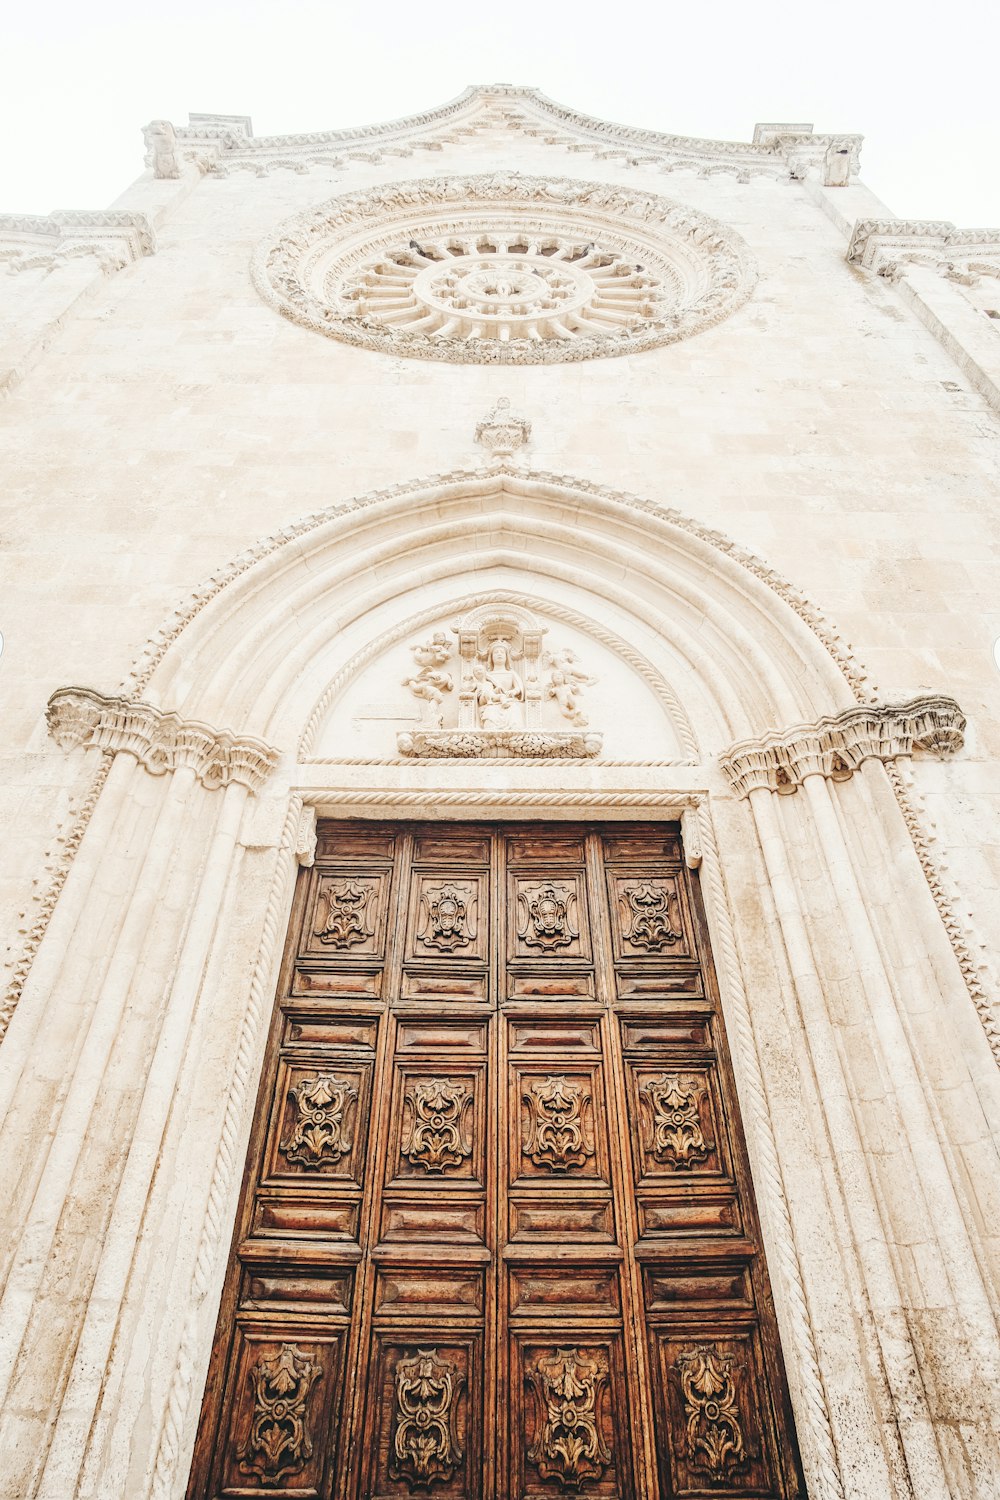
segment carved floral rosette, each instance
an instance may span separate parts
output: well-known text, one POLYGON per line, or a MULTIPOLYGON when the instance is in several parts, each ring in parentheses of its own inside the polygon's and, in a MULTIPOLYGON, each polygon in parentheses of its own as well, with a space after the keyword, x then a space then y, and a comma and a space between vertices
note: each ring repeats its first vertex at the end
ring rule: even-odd
POLYGON ((608 184, 506 174, 422 179, 340 196, 287 222, 254 254, 253 279, 265 301, 296 323, 348 343, 400 355, 474 363, 545 363, 630 353, 675 341, 716 323, 740 306, 752 290, 756 275, 748 249, 732 231, 702 214, 649 193, 620 190, 608 184))

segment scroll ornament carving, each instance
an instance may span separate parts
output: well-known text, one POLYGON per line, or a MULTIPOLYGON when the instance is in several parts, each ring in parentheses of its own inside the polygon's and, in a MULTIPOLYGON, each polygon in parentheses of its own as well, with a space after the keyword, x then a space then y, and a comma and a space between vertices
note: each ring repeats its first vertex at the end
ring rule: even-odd
POLYGON ((549 1076, 529 1083, 521 1095, 527 1108, 527 1118, 523 1138, 523 1152, 537 1165, 555 1174, 567 1173, 584 1166, 588 1158, 594 1156, 594 1147, 588 1133, 586 1115, 592 1101, 592 1095, 583 1082, 571 1080, 564 1076, 549 1076))
POLYGON ((472 1142, 466 1121, 474 1101, 468 1086, 459 1080, 433 1078, 421 1080, 405 1092, 404 1102, 410 1114, 409 1127, 402 1145, 402 1154, 413 1164, 421 1167, 428 1173, 443 1173, 458 1166, 471 1154, 472 1142))
POLYGON ((696 1077, 664 1074, 646 1081, 642 1089, 652 1114, 652 1152, 657 1161, 683 1169, 689 1169, 706 1161, 714 1148, 714 1143, 706 1139, 701 1124, 698 1105, 704 1091, 696 1077))
POLYGON ((679 941, 683 935, 673 928, 669 912, 670 890, 650 880, 642 882, 624 887, 622 893, 628 905, 628 924, 623 929, 623 939, 632 946, 653 953, 661 953, 679 941))
POLYGON ((711 1483, 730 1483, 735 1472, 751 1455, 747 1446, 732 1368, 734 1360, 711 1345, 702 1345, 683 1352, 676 1361, 685 1418, 685 1433, 689 1465, 706 1471, 711 1483))
POLYGON ((293 1344, 282 1344, 276 1354, 259 1359, 251 1369, 249 1377, 253 1398, 253 1412, 249 1434, 237 1453, 242 1470, 256 1475, 262 1484, 277 1485, 286 1477, 301 1471, 314 1451, 306 1421, 309 1393, 322 1371, 293 1344))
POLYGON ((253 278, 262 297, 290 320, 342 341, 399 355, 475 363, 544 363, 629 353, 674 341, 718 322, 746 300, 756 279, 749 252, 733 232, 701 214, 648 193, 623 192, 607 183, 501 174, 407 181, 338 197, 285 223, 254 255, 253 278))
POLYGON ((577 1347, 565 1347, 537 1357, 526 1369, 525 1378, 535 1393, 538 1413, 538 1434, 527 1455, 543 1480, 555 1479, 563 1489, 580 1491, 584 1485, 599 1480, 613 1457, 600 1426, 599 1399, 609 1373, 605 1356, 600 1351, 588 1352, 577 1347))
POLYGON ((468 891, 454 884, 447 883, 439 887, 424 889, 421 898, 423 920, 418 936, 422 944, 442 952, 451 953, 474 942, 476 935, 473 899, 468 891))
POLYGON ((389 1478, 404 1481, 411 1490, 429 1490, 435 1483, 449 1480, 464 1459, 458 1431, 458 1400, 465 1381, 464 1373, 454 1364, 442 1358, 436 1348, 417 1350, 415 1355, 400 1360, 395 1370, 395 1424, 389 1466, 389 1478))
POLYGON ((899 705, 873 705, 849 709, 811 724, 767 733, 758 740, 738 742, 722 757, 722 768, 736 792, 743 797, 762 787, 782 794, 794 793, 807 775, 818 774, 834 780, 846 780, 869 758, 889 762, 920 749, 943 757, 959 751, 964 743, 965 718, 955 700, 945 696, 924 696, 899 705))
POLYGON ((280 1150, 289 1161, 298 1162, 305 1168, 317 1170, 328 1164, 332 1165, 351 1152, 352 1141, 347 1129, 347 1115, 351 1102, 357 1098, 357 1089, 350 1081, 330 1073, 304 1079, 289 1091, 299 1115, 290 1134, 281 1142, 280 1150))
POLYGON ((325 889, 326 911, 325 917, 314 933, 322 943, 336 949, 346 949, 366 941, 374 935, 374 929, 369 918, 370 904, 375 893, 372 886, 350 879, 333 883, 325 889))
POLYGON ((90 748, 131 753, 145 769, 155 776, 189 766, 206 788, 213 789, 235 783, 257 793, 279 761, 279 753, 258 739, 234 734, 159 709, 140 700, 107 696, 86 688, 62 688, 52 695, 47 706, 47 727, 61 749, 90 748))
POLYGON ((525 758, 588 758, 600 751, 601 737, 582 733, 588 722, 582 707, 582 693, 598 679, 589 674, 571 648, 542 653, 543 628, 525 610, 475 610, 456 627, 457 643, 443 630, 411 648, 419 670, 402 682, 421 703, 422 728, 398 736, 399 753, 409 756, 464 758, 520 757, 525 758), (456 653, 460 672, 456 728, 444 728, 445 695, 452 692, 455 678, 446 668, 456 653), (573 731, 552 730, 541 725, 544 704, 552 702, 560 717, 574 725, 573 731))
POLYGON ((536 887, 519 889, 517 898, 520 918, 517 935, 525 945, 546 952, 553 952, 570 945, 580 934, 572 918, 572 911, 576 905, 575 886, 547 882, 536 887))

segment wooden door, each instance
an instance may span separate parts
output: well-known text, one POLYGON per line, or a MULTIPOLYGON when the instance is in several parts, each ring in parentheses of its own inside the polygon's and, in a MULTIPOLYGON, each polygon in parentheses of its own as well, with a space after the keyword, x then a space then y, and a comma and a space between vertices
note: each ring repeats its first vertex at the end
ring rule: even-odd
POLYGON ((696 879, 684 867, 677 825, 380 824, 321 823, 315 867, 300 877, 188 1497, 262 1495, 364 1500, 430 1495, 440 1500, 530 1500, 569 1495, 642 1500, 716 1496, 794 1497, 802 1492, 771 1302, 696 879))

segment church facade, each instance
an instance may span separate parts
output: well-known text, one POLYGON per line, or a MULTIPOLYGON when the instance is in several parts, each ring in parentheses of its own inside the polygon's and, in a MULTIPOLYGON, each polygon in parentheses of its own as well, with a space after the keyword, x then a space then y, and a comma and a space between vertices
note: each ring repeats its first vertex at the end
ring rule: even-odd
POLYGON ((258 138, 246 117, 202 115, 146 127, 146 171, 110 210, 0 217, 5 488, 3 859, 0 906, 8 963, 0 1021, 0 1164, 6 1231, 0 1251, 0 1497, 19 1500, 197 1500, 268 1495, 332 1499, 749 1496, 783 1500, 990 1500, 1000 1492, 1000 1029, 996 1005, 1000 930, 1000 479, 1000 232, 897 219, 858 181, 861 137, 765 123, 744 143, 698 140, 602 123, 527 89, 493 85, 414 118, 357 130, 258 138))

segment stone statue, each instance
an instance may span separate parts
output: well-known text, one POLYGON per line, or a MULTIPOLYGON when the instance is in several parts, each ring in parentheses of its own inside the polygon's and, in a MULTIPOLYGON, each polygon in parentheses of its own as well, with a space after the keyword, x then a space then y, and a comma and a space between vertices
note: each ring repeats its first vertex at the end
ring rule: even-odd
POLYGON ((477 663, 474 668, 476 683, 476 700, 480 726, 487 730, 506 730, 524 727, 523 701, 525 696, 522 678, 512 670, 510 645, 505 640, 494 640, 486 652, 487 664, 477 663))

